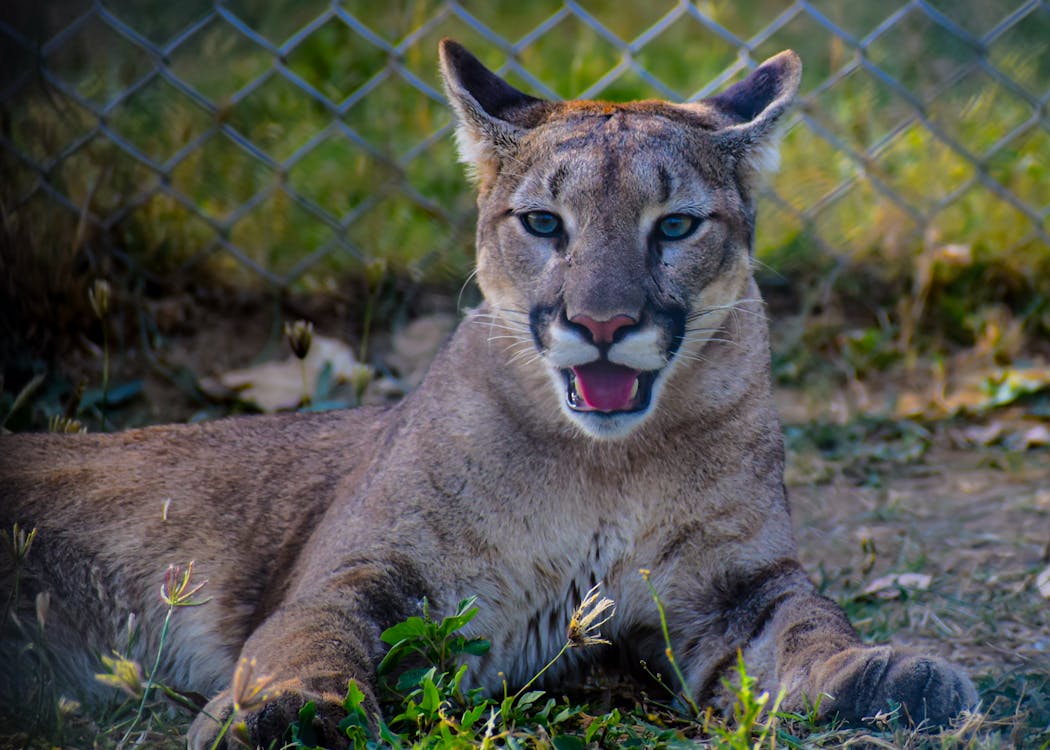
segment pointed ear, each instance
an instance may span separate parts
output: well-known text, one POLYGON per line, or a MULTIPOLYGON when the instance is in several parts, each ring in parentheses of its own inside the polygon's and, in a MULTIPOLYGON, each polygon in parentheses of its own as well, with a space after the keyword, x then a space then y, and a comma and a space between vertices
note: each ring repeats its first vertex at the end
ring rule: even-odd
POLYGON ((440 42, 440 66, 447 96, 457 116, 456 135, 461 160, 480 172, 484 176, 487 167, 494 166, 499 157, 513 153, 523 134, 537 123, 548 103, 520 92, 489 70, 465 48, 447 37, 440 42))
POLYGON ((775 129, 777 122, 790 107, 798 91, 802 73, 802 64, 797 54, 789 49, 766 60, 744 80, 735 84, 722 93, 702 101, 708 106, 729 119, 732 123, 716 131, 715 137, 720 146, 736 156, 740 165, 751 172, 751 177, 758 173, 775 171, 779 163, 779 141, 775 129))

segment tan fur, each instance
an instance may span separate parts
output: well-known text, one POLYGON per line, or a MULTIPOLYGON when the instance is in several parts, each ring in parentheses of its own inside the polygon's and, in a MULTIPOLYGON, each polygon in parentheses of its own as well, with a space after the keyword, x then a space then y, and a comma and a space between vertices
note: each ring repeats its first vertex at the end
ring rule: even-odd
MULTIPOLYGON (((349 676, 372 689, 382 629, 417 611, 422 596, 445 614, 463 597, 479 594, 481 613, 469 629, 492 640, 492 651, 470 670, 476 683, 496 690, 502 670, 512 684, 526 680, 556 651, 580 594, 600 582, 619 610, 603 630, 626 665, 665 664, 657 614, 638 571, 646 567, 666 606, 675 651, 697 700, 717 703, 738 648, 764 689, 788 688, 787 707, 798 708, 827 691, 821 710, 856 721, 898 701, 914 721, 943 722, 977 700, 966 675, 938 659, 861 645, 838 607, 818 595, 798 564, 783 483, 783 447, 772 401, 765 311, 750 272, 756 172, 775 149, 773 127, 797 91, 801 66, 793 53, 782 53, 722 96, 691 105, 544 102, 524 96, 493 76, 462 48, 447 40, 442 47, 443 74, 460 123, 458 139, 479 180, 478 278, 487 302, 467 315, 418 390, 392 409, 229 419, 201 425, 156 427, 108 436, 21 436, 0 439, 0 520, 39 527, 23 600, 40 590, 52 591, 51 645, 66 653, 67 678, 90 687, 95 669, 82 646, 102 652, 117 644, 128 612, 137 613, 148 637, 137 655, 150 654, 164 610, 156 592, 166 564, 194 561, 213 601, 178 613, 163 668, 165 681, 214 697, 207 710, 220 718, 231 710, 226 687, 239 654, 257 658, 259 671, 276 674, 285 692, 279 701, 247 717, 249 729, 261 745, 280 735, 307 697, 319 701, 319 727, 330 743, 349 676), (564 371, 597 358, 654 374, 651 403, 637 412, 577 411, 567 405, 564 371), (676 212, 701 216, 700 228, 683 240, 654 240, 657 222, 676 212), (564 233, 552 238, 530 235, 519 217, 530 210, 560 216, 564 233), (618 315, 636 321, 606 343, 593 338, 581 320, 610 321, 618 315)), ((602 650, 589 648, 560 663, 550 680, 554 685, 602 650)), ((209 747, 218 726, 202 715, 191 730, 191 747, 209 747)))

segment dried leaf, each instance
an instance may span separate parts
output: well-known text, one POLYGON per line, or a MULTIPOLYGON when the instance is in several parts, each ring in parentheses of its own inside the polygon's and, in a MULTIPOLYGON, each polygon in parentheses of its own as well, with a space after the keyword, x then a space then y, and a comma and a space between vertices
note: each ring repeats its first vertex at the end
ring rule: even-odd
POLYGON ((980 446, 985 446, 994 444, 1001 438, 1006 428, 1002 422, 994 421, 986 425, 973 425, 963 430, 963 437, 972 444, 980 446))
POLYGON ((939 261, 948 265, 963 266, 969 266, 972 262, 972 246, 967 244, 946 244, 937 248, 935 256, 935 260, 939 261))
POLYGON ((904 392, 897 398, 896 415, 903 418, 926 418, 935 419, 963 414, 977 416, 1008 406, 1039 393, 1050 392, 1050 367, 1032 366, 1033 367, 987 369, 967 375, 953 383, 950 388, 945 389, 942 383, 935 379, 928 388, 923 388, 916 392, 904 392))
POLYGON ((896 415, 901 418, 908 418, 921 417, 929 415, 931 410, 931 405, 929 399, 917 393, 911 392, 900 393, 897 399, 896 410, 896 415))
POLYGON ((1011 435, 1007 438, 1006 443, 1012 450, 1019 451, 1025 451, 1034 447, 1041 447, 1050 445, 1050 430, 1045 426, 1040 424, 1015 433, 1011 435))
POLYGON ((301 361, 294 356, 278 361, 265 362, 249 367, 230 371, 201 382, 201 388, 210 395, 217 398, 228 398, 231 391, 242 401, 253 404, 265 412, 271 412, 297 408, 303 395, 303 368, 305 367, 307 384, 311 394, 316 390, 319 379, 326 366, 330 367, 331 375, 336 382, 349 382, 358 363, 349 347, 337 339, 314 335, 308 355, 301 361))
POLYGON ((931 586, 932 576, 920 573, 894 573, 875 579, 862 591, 862 595, 888 599, 901 598, 903 590, 926 590, 931 586))
POLYGON ((1036 585, 1039 592, 1045 599, 1050 599, 1050 565, 1037 575, 1036 580, 1036 585))

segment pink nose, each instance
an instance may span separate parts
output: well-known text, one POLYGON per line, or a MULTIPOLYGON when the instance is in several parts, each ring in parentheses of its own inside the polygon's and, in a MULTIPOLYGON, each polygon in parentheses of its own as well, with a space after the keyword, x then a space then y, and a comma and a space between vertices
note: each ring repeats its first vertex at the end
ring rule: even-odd
POLYGON ((571 319, 572 323, 581 325, 589 331, 594 342, 598 344, 612 343, 614 333, 622 327, 632 325, 637 322, 634 318, 623 314, 617 315, 605 321, 598 321, 586 315, 580 314, 571 319))

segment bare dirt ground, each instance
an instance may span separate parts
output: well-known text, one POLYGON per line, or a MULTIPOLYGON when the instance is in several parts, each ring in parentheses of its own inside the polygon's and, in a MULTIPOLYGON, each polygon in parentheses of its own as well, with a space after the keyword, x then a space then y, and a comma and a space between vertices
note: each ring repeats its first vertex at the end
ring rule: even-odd
POLYGON ((1036 580, 1050 561, 1050 458, 1045 449, 1020 453, 988 448, 962 450, 951 446, 951 430, 942 430, 921 460, 857 473, 849 460, 830 461, 812 449, 789 452, 788 481, 803 562, 828 595, 841 602, 864 637, 874 640, 889 640, 952 659, 968 668, 978 685, 991 726, 1001 720, 1003 732, 993 746, 1046 747, 1050 731, 1050 590, 1040 591, 1036 580), (917 573, 894 584, 890 575, 917 573))

